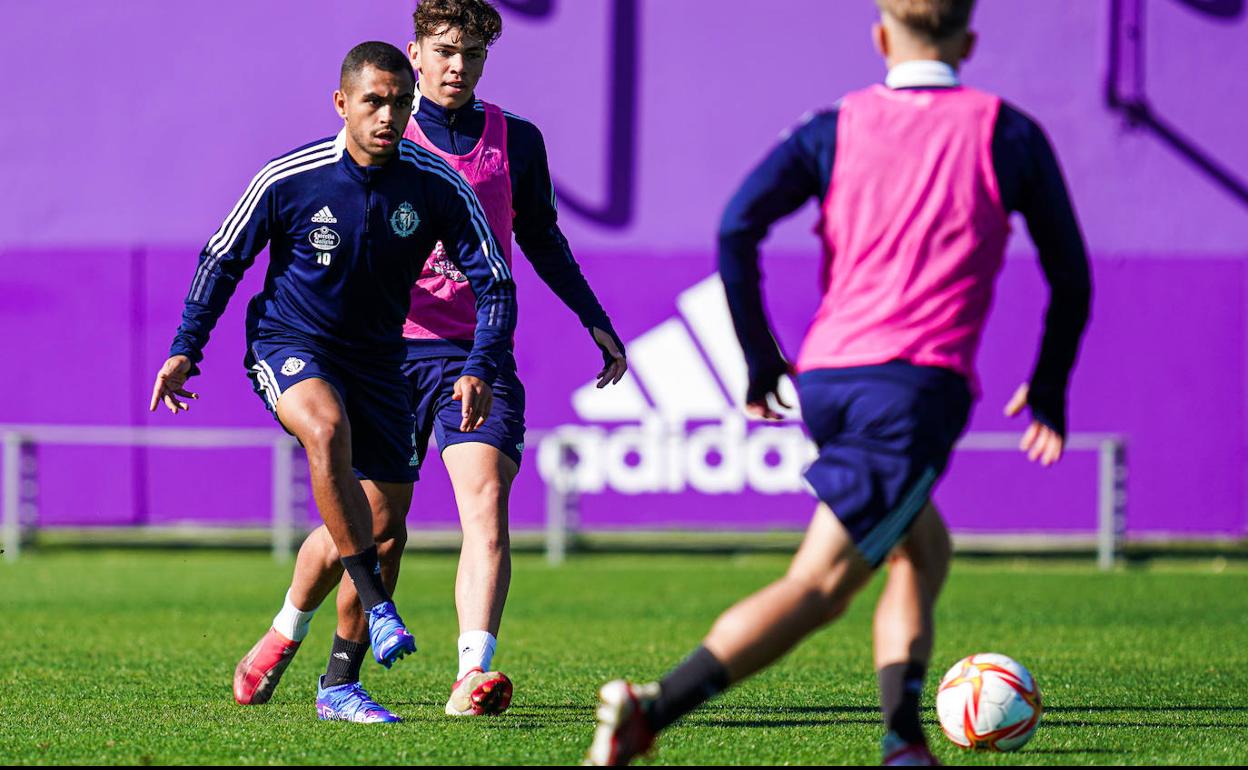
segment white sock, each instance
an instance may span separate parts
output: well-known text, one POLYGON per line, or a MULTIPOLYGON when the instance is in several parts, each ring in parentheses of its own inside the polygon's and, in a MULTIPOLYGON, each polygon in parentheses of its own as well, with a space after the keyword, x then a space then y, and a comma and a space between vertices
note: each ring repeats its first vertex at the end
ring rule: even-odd
POLYGON ((458 641, 459 667, 457 679, 462 679, 472 668, 479 668, 483 671, 489 671, 497 644, 497 638, 492 634, 483 630, 465 632, 460 635, 458 641))
POLYGON ((274 630, 295 642, 300 642, 308 635, 311 620, 317 609, 302 611, 293 604, 288 590, 282 608, 274 618, 272 626, 274 630))

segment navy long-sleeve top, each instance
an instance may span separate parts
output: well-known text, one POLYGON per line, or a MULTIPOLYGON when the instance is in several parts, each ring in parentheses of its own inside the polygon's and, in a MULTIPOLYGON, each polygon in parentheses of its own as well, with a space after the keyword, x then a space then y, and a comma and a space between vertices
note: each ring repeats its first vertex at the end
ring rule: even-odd
MULTIPOLYGON (((1091 285, 1085 245, 1054 153, 1041 128, 1031 118, 1002 101, 992 139, 992 159, 1005 211, 1021 213, 1039 253, 1040 262, 1051 292, 1039 354, 1030 380, 1029 405, 1035 418, 1065 434, 1065 394, 1081 336, 1089 315, 1091 285)), ((753 390, 764 389, 789 367, 773 336, 762 302, 758 247, 774 223, 792 213, 809 200, 822 201, 829 191, 836 148, 838 113, 836 107, 812 115, 781 141, 746 178, 723 213, 718 236, 718 261, 734 323, 748 366, 753 390)))
POLYGON ((516 318, 515 285, 482 208, 466 183, 440 156, 403 139, 394 157, 382 166, 361 167, 350 157, 341 134, 302 147, 270 162, 255 176, 239 202, 202 251, 171 352, 200 362, 204 345, 243 274, 266 244, 271 250, 264 288, 249 303, 245 331, 249 341, 268 336, 290 337, 383 361, 403 358, 403 324, 410 301, 410 289, 431 249, 441 240, 455 265, 467 276, 476 295, 477 321, 473 348, 463 371, 490 383, 510 350, 516 318))

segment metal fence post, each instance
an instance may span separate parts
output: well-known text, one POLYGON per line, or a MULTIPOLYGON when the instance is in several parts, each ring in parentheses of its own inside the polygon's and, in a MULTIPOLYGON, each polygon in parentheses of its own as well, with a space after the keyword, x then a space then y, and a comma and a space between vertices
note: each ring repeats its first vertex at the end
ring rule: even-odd
POLYGON ((1124 440, 1118 437, 1101 440, 1098 452, 1098 501, 1097 564, 1102 571, 1111 571, 1122 551, 1125 539, 1126 513, 1126 486, 1127 472, 1124 440))
POLYGON ((21 541, 21 528, 20 515, 22 478, 21 467, 23 436, 16 432, 4 432, 3 437, 3 543, 5 560, 11 562, 16 561, 20 555, 21 541))
POLYGON ((569 530, 572 523, 572 510, 575 506, 575 454, 569 445, 561 442, 559 449, 559 459, 558 468, 553 480, 547 485, 546 504, 546 557, 549 564, 556 566, 565 562, 569 544, 569 530))
POLYGON ((272 557, 279 562, 290 561, 293 544, 293 454, 290 439, 284 435, 275 440, 272 447, 272 557))

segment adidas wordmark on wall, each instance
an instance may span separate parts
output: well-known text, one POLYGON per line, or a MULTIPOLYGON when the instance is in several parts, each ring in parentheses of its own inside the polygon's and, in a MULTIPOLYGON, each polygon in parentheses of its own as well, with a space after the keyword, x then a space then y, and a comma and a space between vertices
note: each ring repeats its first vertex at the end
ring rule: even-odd
MULTIPOLYGON (((628 343, 630 374, 614 386, 599 391, 591 381, 572 393, 572 405, 583 424, 559 426, 541 439, 538 455, 538 471, 547 483, 570 483, 577 491, 598 492, 608 488, 625 494, 698 492, 714 494, 739 492, 747 488, 764 493, 793 493, 805 490, 801 474, 817 453, 792 414, 784 424, 748 422, 742 411, 748 375, 733 330, 723 288, 718 276, 711 276, 681 293, 676 300, 679 313, 628 343), (576 461, 564 461, 570 453, 576 461)), ((787 403, 796 404, 796 393, 787 377, 782 383, 781 394, 787 403)))

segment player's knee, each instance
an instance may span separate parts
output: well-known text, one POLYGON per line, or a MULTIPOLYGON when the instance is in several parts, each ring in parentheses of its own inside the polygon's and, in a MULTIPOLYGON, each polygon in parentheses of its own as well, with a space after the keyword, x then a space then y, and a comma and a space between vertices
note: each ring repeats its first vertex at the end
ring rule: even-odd
POLYGON ((506 527, 491 526, 489 527, 465 527, 463 533, 465 547, 475 553, 487 555, 500 555, 509 553, 510 545, 509 534, 506 527))
POLYGON ((382 543, 397 541, 400 549, 406 544, 407 538, 406 521, 401 517, 394 517, 374 522, 374 539, 379 545, 379 551, 382 543))
POLYGON ((462 495, 461 505, 467 510, 478 516, 487 517, 497 517, 498 512, 505 507, 504 488, 501 480, 494 478, 480 480, 462 495))
POLYGON ((803 603, 813 608, 827 622, 835 619, 845 612, 863 583, 849 566, 838 562, 831 565, 825 570, 815 571, 791 572, 788 577, 799 585, 803 593, 803 603))
POLYGON ((853 593, 838 586, 817 585, 811 587, 808 592, 808 601, 818 608, 823 622, 830 622, 840 617, 848 609, 853 593))
POLYGON ((340 416, 336 418, 315 421, 300 439, 308 455, 310 463, 319 463, 330 464, 350 456, 350 429, 345 419, 340 416))
POLYGON ((918 533, 909 538, 889 556, 890 569, 895 565, 909 567, 921 574, 944 574, 952 560, 953 548, 951 539, 944 529, 940 529, 918 533))
POLYGON ((385 562, 397 557, 403 552, 407 542, 407 533, 405 527, 400 527, 393 531, 380 532, 375 535, 378 550, 379 560, 385 562))

